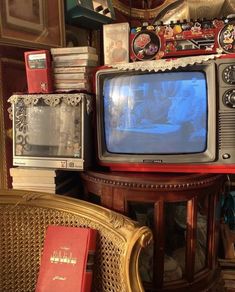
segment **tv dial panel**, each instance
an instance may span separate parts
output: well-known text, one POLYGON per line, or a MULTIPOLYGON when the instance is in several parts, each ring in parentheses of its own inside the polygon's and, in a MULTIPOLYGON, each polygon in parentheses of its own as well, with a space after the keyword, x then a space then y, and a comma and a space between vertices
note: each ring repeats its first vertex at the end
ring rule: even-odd
MULTIPOLYGON (((232 64, 227 66, 223 69, 222 74, 222 78, 226 85, 235 85, 235 64, 232 64)), ((235 108, 235 87, 230 87, 232 88, 227 89, 223 95, 223 101, 224 105, 231 108, 235 108)))
POLYGON ((133 61, 140 61, 165 58, 170 57, 178 57, 183 56, 207 54, 226 53, 235 53, 235 19, 231 17, 226 19, 200 20, 196 20, 171 22, 170 24, 165 24, 161 23, 154 25, 148 25, 131 29, 130 38, 130 59, 133 61))
POLYGON ((230 65, 225 68, 222 73, 222 77, 225 83, 230 84, 235 84, 235 63, 234 65, 230 65))
POLYGON ((226 106, 230 107, 235 108, 235 89, 231 89, 227 90, 223 96, 223 101, 226 106))

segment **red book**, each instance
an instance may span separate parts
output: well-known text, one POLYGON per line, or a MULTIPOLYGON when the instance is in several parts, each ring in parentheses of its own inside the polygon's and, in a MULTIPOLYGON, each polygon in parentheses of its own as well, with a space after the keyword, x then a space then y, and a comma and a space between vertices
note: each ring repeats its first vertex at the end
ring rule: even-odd
POLYGON ((47 228, 40 268, 36 288, 36 292, 87 292, 91 291, 92 277, 92 268, 94 261, 94 255, 95 251, 97 230, 85 228, 58 226, 51 225, 47 228))

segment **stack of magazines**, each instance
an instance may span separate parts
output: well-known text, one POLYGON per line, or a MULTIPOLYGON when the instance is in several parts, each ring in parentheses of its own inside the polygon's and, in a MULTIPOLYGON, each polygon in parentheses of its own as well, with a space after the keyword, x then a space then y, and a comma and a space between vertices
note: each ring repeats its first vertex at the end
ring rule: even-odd
POLYGON ((83 46, 81 47, 75 47, 55 48, 51 48, 51 53, 53 62, 54 72, 54 87, 56 92, 67 92, 76 90, 77 91, 84 91, 91 92, 92 75, 91 77, 92 71, 98 64, 98 56, 95 48, 88 46, 83 46))

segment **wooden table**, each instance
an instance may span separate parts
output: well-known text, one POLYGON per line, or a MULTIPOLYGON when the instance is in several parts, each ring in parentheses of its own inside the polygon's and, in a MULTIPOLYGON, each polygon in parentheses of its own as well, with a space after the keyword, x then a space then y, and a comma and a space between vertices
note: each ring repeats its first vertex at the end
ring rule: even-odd
POLYGON ((220 210, 219 198, 225 179, 225 175, 215 174, 191 174, 153 173, 108 172, 93 171, 81 173, 81 177, 86 195, 94 194, 100 198, 100 204, 103 206, 130 216, 132 213, 133 204, 141 205, 148 204, 152 205, 153 214, 152 221, 152 227, 154 236, 153 261, 153 275, 151 283, 146 281, 145 286, 152 291, 190 291, 200 291, 208 289, 217 283, 219 279, 218 264, 217 257, 220 210), (179 250, 184 251, 183 260, 182 277, 176 280, 167 281, 166 277, 166 253, 172 258, 172 254, 179 250), (198 268, 198 247, 203 244, 205 248, 203 255, 205 256, 203 266, 198 268), (180 241, 177 237, 180 233, 183 234, 184 245, 172 250, 168 247, 172 247, 174 242, 180 241), (200 232, 206 228, 206 233, 200 237, 200 232), (200 242, 203 238, 204 242, 200 242))

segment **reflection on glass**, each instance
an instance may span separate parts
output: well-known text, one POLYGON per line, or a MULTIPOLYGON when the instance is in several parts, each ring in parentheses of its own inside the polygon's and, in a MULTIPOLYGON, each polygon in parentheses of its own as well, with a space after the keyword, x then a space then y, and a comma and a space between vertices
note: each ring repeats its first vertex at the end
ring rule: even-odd
POLYGON ((208 220, 207 216, 208 212, 208 196, 204 196, 206 197, 201 198, 201 200, 198 204, 197 223, 197 234, 196 245, 195 266, 195 272, 199 272, 201 269, 205 267, 206 263, 206 257, 207 237, 207 224, 208 220))
POLYGON ((81 103, 76 106, 69 106, 62 101, 58 106, 49 106, 42 102, 35 105, 30 105, 26 106, 22 103, 17 103, 15 110, 15 122, 16 126, 15 131, 16 143, 15 150, 15 154, 20 156, 51 157, 81 157, 81 140, 82 136, 81 131, 81 103))
MULTIPOLYGON (((184 277, 185 271, 186 244, 186 232, 187 226, 186 222, 187 216, 187 202, 182 203, 168 203, 166 209, 166 236, 165 241, 166 243, 165 256, 167 260, 164 269, 164 280, 167 281, 179 279, 184 277)), ((197 221, 196 234, 196 240, 195 261, 194 268, 196 273, 205 268, 206 262, 207 232, 207 207, 208 197, 206 197, 198 203, 197 221)))
MULTIPOLYGON (((178 280, 185 278, 186 268, 185 264, 186 262, 186 248, 187 244, 186 240, 187 224, 187 201, 183 202, 165 203, 165 226, 162 227, 164 231, 165 243, 164 268, 163 281, 168 282, 178 280)), ((197 210, 196 244, 195 257, 195 264, 194 268, 196 273, 202 270, 206 265, 207 232, 208 197, 204 196, 198 203, 197 210)), ((153 228, 154 216, 154 209, 152 204, 144 203, 139 204, 137 203, 129 203, 129 212, 130 216, 141 224, 153 228)), ((153 279, 153 244, 141 252, 139 266, 142 280, 146 282, 151 282, 153 279)))
POLYGON ((164 273, 164 281, 171 281, 180 279, 183 277, 185 269, 185 262, 186 240, 186 202, 180 203, 167 203, 166 208, 165 245, 165 250, 164 273))
MULTIPOLYGON (((137 203, 130 203, 129 206, 129 213, 132 218, 138 221, 141 225, 145 226, 149 226, 151 229, 153 226, 153 206, 152 204, 144 203, 139 204, 137 203)), ((149 246, 141 251, 139 262, 139 269, 142 280, 142 281, 147 282, 152 282, 153 278, 153 241, 149 246)))

